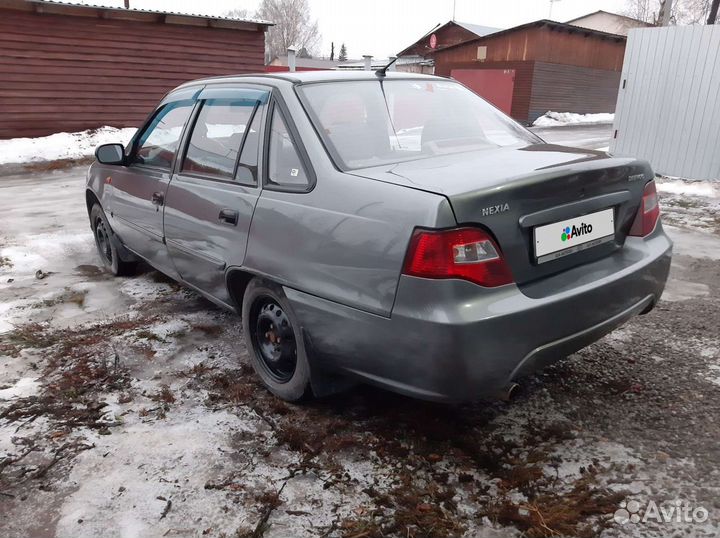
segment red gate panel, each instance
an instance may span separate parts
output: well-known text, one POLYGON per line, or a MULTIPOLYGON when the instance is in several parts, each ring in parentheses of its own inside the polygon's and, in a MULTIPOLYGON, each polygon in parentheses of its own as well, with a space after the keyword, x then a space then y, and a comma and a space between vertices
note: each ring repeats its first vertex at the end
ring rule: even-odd
POLYGON ((514 87, 515 69, 453 69, 451 72, 451 77, 462 83, 479 95, 509 115, 511 111, 514 87))

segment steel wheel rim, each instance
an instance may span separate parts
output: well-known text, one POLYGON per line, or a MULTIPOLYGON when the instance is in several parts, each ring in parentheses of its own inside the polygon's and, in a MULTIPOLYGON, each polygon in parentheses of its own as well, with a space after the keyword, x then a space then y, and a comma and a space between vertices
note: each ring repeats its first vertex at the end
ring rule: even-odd
POLYGON ((112 264, 112 251, 109 232, 102 218, 98 218, 95 227, 95 237, 98 250, 100 254, 108 264, 112 264))
POLYGON ((271 297, 264 296, 257 299, 254 305, 251 326, 253 346, 256 354, 268 374, 278 383, 286 383, 293 377, 297 364, 297 348, 294 333, 290 319, 282 307, 271 297))

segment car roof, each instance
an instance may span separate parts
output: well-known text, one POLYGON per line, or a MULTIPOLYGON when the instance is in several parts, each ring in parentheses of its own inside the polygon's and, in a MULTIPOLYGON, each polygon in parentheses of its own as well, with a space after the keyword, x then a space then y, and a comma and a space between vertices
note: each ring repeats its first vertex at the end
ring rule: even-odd
MULTIPOLYGON (((197 85, 223 84, 234 83, 246 83, 251 82, 275 85, 279 82, 288 82, 296 85, 311 83, 368 80, 378 80, 378 76, 375 71, 355 70, 344 71, 326 70, 319 70, 315 71, 291 72, 278 72, 267 74, 262 73, 243 75, 231 75, 201 79, 187 82, 176 89, 197 85)), ((437 76, 393 71, 387 71, 385 79, 409 79, 446 80, 442 77, 437 76)))

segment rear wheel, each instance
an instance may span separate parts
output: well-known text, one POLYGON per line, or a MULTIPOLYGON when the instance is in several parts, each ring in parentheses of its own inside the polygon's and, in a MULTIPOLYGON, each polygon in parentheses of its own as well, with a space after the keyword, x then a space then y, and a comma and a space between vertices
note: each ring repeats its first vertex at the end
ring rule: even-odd
POLYGON ((299 324, 281 287, 256 277, 248 285, 243 298, 242 313, 242 324, 253 367, 265 386, 274 394, 284 400, 292 402, 302 400, 310 395, 310 371, 299 324))
POLYGON ((134 273, 137 265, 137 261, 126 261, 122 260, 118 252, 116 239, 104 213, 100 205, 96 202, 92 208, 90 214, 91 225, 93 232, 98 253, 105 267, 111 271, 114 275, 119 276, 130 275, 134 273))

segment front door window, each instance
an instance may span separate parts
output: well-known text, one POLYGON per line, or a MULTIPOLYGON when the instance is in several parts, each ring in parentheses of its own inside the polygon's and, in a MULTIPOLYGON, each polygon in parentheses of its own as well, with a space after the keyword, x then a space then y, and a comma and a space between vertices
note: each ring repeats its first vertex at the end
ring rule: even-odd
POLYGON ((192 110, 194 102, 189 100, 169 103, 163 106, 147 126, 135 145, 136 149, 131 159, 132 163, 170 171, 177 151, 184 126, 192 110))

